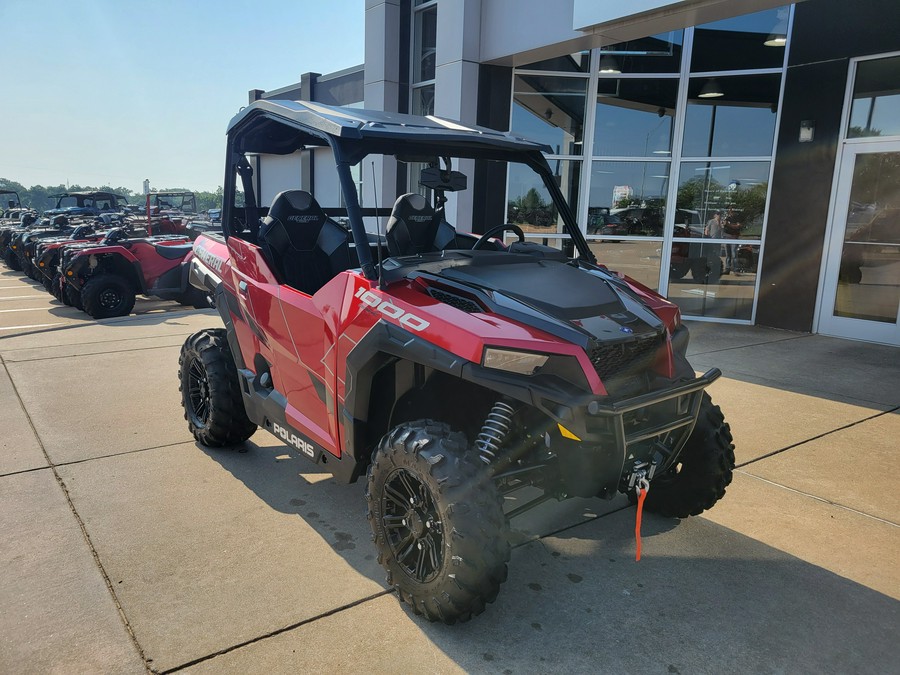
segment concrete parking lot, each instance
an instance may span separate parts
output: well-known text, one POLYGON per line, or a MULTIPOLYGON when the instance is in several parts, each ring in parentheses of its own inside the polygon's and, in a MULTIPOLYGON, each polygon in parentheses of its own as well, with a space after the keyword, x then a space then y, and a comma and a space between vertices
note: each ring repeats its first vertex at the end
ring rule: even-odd
POLYGON ((679 521, 644 515, 643 560, 634 563, 634 510, 623 496, 611 502, 583 499, 547 504, 512 521, 515 542, 509 576, 496 603, 474 621, 458 626, 431 625, 409 613, 386 588, 366 523, 362 483, 343 487, 263 431, 235 450, 206 450, 193 442, 180 411, 176 377, 177 352, 188 333, 220 323, 214 311, 186 311, 176 303, 139 301, 134 316, 97 322, 57 302, 27 278, 0 268, 0 673, 258 672, 473 673, 895 673, 900 659, 900 441, 900 349, 746 326, 692 323, 691 361, 698 372, 717 365, 726 374, 710 389, 733 429, 739 468, 723 502, 700 517, 679 521))

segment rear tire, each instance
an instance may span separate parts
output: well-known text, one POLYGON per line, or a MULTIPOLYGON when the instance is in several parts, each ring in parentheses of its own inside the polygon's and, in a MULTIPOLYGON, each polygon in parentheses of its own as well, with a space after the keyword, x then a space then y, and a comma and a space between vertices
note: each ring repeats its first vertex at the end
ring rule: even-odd
POLYGON ((125 279, 115 274, 101 274, 89 280, 84 286, 81 292, 81 299, 84 310, 95 319, 123 316, 128 315, 134 307, 136 296, 131 284, 125 279))
POLYGON ((668 517, 686 518, 712 508, 725 494, 726 488, 731 482, 735 464, 734 447, 730 428, 718 406, 713 404, 708 394, 704 393, 697 422, 693 431, 677 460, 676 466, 665 473, 655 477, 647 494, 644 506, 648 511, 668 517))
POLYGON ((235 445, 247 440, 257 429, 257 425, 247 417, 239 384, 239 377, 227 339, 227 332, 223 329, 207 329, 190 336, 183 345, 179 359, 179 390, 182 396, 182 405, 189 429, 196 440, 204 446, 219 447, 235 445))
POLYGON ((509 557, 508 524, 502 508, 502 500, 485 467, 470 449, 464 435, 450 430, 448 425, 427 419, 398 425, 381 440, 369 468, 367 489, 368 519, 373 532, 379 563, 387 570, 387 581, 416 614, 448 624, 468 620, 484 611, 486 604, 494 601, 506 576, 509 557))
POLYGON ((207 298, 207 294, 203 291, 189 284, 187 288, 179 301, 181 305, 192 306, 197 309, 204 309, 210 307, 210 304, 207 298))

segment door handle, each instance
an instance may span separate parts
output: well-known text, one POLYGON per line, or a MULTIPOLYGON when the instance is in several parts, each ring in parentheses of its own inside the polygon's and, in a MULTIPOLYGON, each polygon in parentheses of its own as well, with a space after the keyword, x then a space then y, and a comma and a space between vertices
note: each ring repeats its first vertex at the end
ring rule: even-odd
POLYGON ((247 296, 248 292, 248 286, 246 282, 244 281, 240 281, 238 285, 239 293, 244 296, 247 296))

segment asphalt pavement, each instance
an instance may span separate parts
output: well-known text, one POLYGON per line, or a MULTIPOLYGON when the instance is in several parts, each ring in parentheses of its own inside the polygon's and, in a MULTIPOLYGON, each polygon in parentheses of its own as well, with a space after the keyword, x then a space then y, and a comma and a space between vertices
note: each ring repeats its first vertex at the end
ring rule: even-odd
POLYGON ((236 449, 211 450, 195 445, 182 417, 176 380, 177 354, 186 335, 221 323, 212 310, 188 311, 173 302, 138 300, 133 316, 97 321, 56 301, 25 277, 0 267, 0 650, 0 673, 453 673, 895 673, 900 659, 900 441, 900 349, 756 327, 691 322, 690 360, 698 372, 717 365, 725 374, 709 390, 733 428, 738 466, 725 498, 705 515, 680 521, 644 514, 642 561, 634 561, 634 510, 623 496, 609 502, 585 498, 549 503, 511 521, 515 542, 508 578, 497 601, 471 622, 456 626, 432 625, 411 614, 386 587, 366 523, 363 484, 341 485, 262 430, 236 449))

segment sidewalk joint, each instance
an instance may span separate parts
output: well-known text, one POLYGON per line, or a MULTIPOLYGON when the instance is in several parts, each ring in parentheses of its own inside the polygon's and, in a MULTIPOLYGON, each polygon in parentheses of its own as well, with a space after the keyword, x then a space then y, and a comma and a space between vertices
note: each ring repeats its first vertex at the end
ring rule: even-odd
POLYGON ((86 526, 76 509, 64 480, 61 477, 49 455, 29 413, 14 380, 8 370, 6 363, 0 353, 0 364, 8 377, 12 388, 38 444, 56 481, 63 493, 64 497, 100 572, 114 603, 126 631, 141 660, 148 672, 153 672, 142 647, 139 643, 121 604, 110 579, 101 561, 98 553, 87 531, 86 526))

